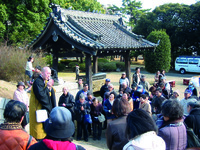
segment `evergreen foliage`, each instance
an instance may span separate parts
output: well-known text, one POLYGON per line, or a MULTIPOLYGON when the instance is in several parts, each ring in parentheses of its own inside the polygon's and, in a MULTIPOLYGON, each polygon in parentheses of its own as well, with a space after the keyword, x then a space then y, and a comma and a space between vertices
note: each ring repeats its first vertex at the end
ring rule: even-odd
POLYGON ((152 31, 147 38, 150 41, 156 43, 159 41, 160 41, 158 46, 156 47, 155 52, 150 51, 146 52, 145 53, 145 69, 149 72, 154 73, 159 70, 163 70, 163 69, 167 72, 168 72, 170 68, 171 56, 171 45, 169 37, 164 30, 161 30, 157 31, 152 31))

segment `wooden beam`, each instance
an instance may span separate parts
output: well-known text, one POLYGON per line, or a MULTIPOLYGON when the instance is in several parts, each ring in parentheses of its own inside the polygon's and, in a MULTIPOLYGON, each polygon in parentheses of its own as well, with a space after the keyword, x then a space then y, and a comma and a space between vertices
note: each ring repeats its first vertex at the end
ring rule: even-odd
POLYGON ((125 68, 126 76, 129 80, 129 87, 131 83, 131 75, 130 62, 130 51, 126 51, 126 54, 124 56, 125 64, 125 68))
POLYGON ((92 81, 92 70, 91 59, 91 55, 86 53, 85 68, 86 66, 86 83, 88 84, 89 88, 90 91, 93 92, 92 81))
POLYGON ((98 73, 98 57, 97 56, 93 56, 93 73, 95 73, 93 74, 98 73))

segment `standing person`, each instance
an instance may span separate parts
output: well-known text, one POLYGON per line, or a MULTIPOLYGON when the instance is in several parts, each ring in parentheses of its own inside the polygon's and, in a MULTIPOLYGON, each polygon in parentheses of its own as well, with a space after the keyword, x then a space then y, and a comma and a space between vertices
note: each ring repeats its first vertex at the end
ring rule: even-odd
POLYGON ((44 67, 40 76, 34 81, 31 92, 30 105, 29 109, 30 125, 30 134, 34 137, 39 140, 44 138, 46 135, 43 128, 43 124, 36 121, 36 110, 45 109, 45 111, 46 109, 48 116, 51 111, 56 105, 55 94, 55 92, 51 85, 52 85, 52 81, 51 80, 48 84, 47 81, 49 80, 51 73, 51 71, 49 67, 44 67))
POLYGON ((161 82, 161 78, 164 77, 166 77, 165 73, 165 69, 164 71, 163 69, 159 75, 159 84, 161 82))
POLYGON ((139 83, 139 85, 142 85, 144 89, 148 92, 150 88, 150 85, 148 81, 146 81, 146 79, 145 75, 141 75, 141 79, 139 83))
POLYGON ((117 93, 115 92, 113 84, 110 83, 108 86, 108 90, 105 92, 104 97, 104 102, 107 98, 107 95, 110 95, 108 94, 113 93, 116 99, 117 95, 117 93))
POLYGON ((85 98, 84 94, 80 94, 79 96, 79 100, 77 101, 76 102, 75 107, 75 111, 77 123, 77 140, 81 140, 82 136, 82 130, 83 132, 84 139, 87 143, 88 141, 88 123, 83 121, 85 120, 84 119, 85 115, 90 113, 90 106, 88 102, 84 100, 86 99, 85 98))
POLYGON ((75 101, 74 96, 70 93, 68 88, 67 87, 63 87, 63 93, 60 97, 59 99, 58 106, 62 106, 66 108, 71 112, 72 120, 74 123, 74 109, 75 101))
POLYGON ((72 123, 72 119, 71 114, 69 110, 62 107, 56 107, 54 108, 53 108, 50 114, 50 118, 45 121, 45 127, 44 129, 47 134, 47 135, 44 139, 37 143, 33 145, 28 149, 31 150, 85 150, 82 146, 78 145, 77 145, 72 142, 73 140, 71 137, 75 130, 75 127, 73 121, 72 123))
POLYGON ((78 81, 78 89, 81 90, 83 89, 83 82, 82 78, 79 78, 78 81))
POLYGON ((129 113, 126 122, 126 134, 129 140, 129 141, 123 148, 123 150, 165 150, 165 143, 162 138, 158 137, 156 133, 157 133, 157 129, 156 125, 154 121, 148 114, 148 113, 143 110, 139 109, 137 109, 129 113))
POLYGON ((115 115, 113 114, 112 113, 112 107, 115 100, 114 94, 112 92, 109 96, 108 100, 107 98, 103 105, 104 111, 106 116, 107 122, 108 123, 115 119, 115 115))
POLYGON ((33 56, 30 56, 27 61, 26 66, 25 75, 28 75, 29 77, 30 82, 31 81, 32 75, 33 73, 31 72, 35 70, 34 69, 32 65, 32 64, 34 60, 33 56))
POLYGON ((75 71, 76 75, 76 79, 74 80, 78 80, 79 74, 79 66, 80 65, 76 64, 75 71))
POLYGON ((90 112, 92 119, 93 136, 93 140, 97 140, 95 139, 101 140, 102 127, 102 123, 100 121, 99 123, 98 116, 100 116, 103 112, 103 108, 101 104, 99 102, 97 98, 94 98, 92 101, 94 102, 90 105, 91 107, 91 112, 90 112))
POLYGON ((25 127, 29 122, 29 98, 26 91, 24 89, 25 87, 24 82, 18 82, 17 89, 14 93, 13 98, 13 100, 17 100, 24 103, 25 104, 27 108, 27 113, 26 111, 25 117, 22 122, 22 127, 25 128, 25 127))
POLYGON ((194 132, 198 137, 200 140, 200 102, 198 101, 194 102, 190 102, 187 104, 188 108, 187 106, 189 114, 185 119, 184 122, 185 120, 186 125, 190 128, 192 128, 194 132))
POLYGON ((133 74, 132 89, 134 85, 134 87, 138 85, 139 85, 140 79, 141 79, 140 68, 138 67, 137 66, 135 70, 137 71, 133 74))
POLYGON ((159 69, 156 73, 154 78, 156 83, 159 82, 159 78, 160 72, 159 69))
POLYGON ((191 91, 186 89, 184 93, 184 97, 180 102, 180 103, 182 106, 184 111, 184 115, 186 116, 189 115, 189 114, 187 110, 187 105, 189 102, 193 102, 198 101, 196 99, 191 97, 192 92, 191 91))
POLYGON ((100 95, 102 98, 102 103, 104 99, 104 97, 105 92, 109 91, 108 90, 108 86, 110 83, 110 79, 107 78, 105 81, 105 84, 101 87, 100 91, 100 95))
POLYGON ((115 116, 116 116, 116 120, 109 122, 108 125, 106 132, 106 138, 107 146, 109 149, 110 150, 122 150, 123 146, 128 142, 128 140, 125 134, 126 128, 126 120, 127 116, 131 111, 130 105, 129 104, 127 100, 121 100, 117 99, 116 101, 115 99, 113 106, 112 111, 115 116))
POLYGON ((131 110, 132 111, 134 107, 133 105, 133 101, 131 97, 129 97, 129 93, 124 92, 122 95, 121 100, 125 100, 128 101, 130 106, 131 110))
POLYGON ((183 123, 183 108, 180 103, 176 100, 165 100, 162 105, 162 115, 163 117, 161 118, 163 122, 162 123, 159 119, 158 121, 159 123, 158 128, 159 126, 158 136, 160 136, 165 142, 166 146, 166 150, 182 150, 186 149, 187 141, 187 135, 185 126, 183 123))
POLYGON ((75 102, 79 101, 79 97, 81 93, 82 94, 86 97, 85 98, 87 97, 87 93, 91 91, 88 90, 88 84, 84 84, 83 89, 78 91, 75 98, 75 102))
POLYGON ((3 122, 0 126, 0 149, 3 150, 26 150, 32 145, 37 142, 34 138, 33 138, 22 128, 21 123, 23 119, 27 109, 24 103, 15 100, 11 100, 6 104, 5 109, 3 115, 5 119, 4 124, 3 122), (28 142, 30 140, 29 144, 28 146, 28 142))
POLYGON ((196 98, 197 96, 197 90, 195 86, 194 86, 192 82, 191 81, 186 89, 191 91, 192 94, 190 95, 196 98))
POLYGON ((148 100, 148 96, 144 94, 141 94, 140 96, 140 100, 139 109, 141 109, 145 111, 151 116, 152 115, 151 110, 151 105, 150 105, 148 100))
POLYGON ((127 83, 126 84, 129 88, 129 80, 126 76, 126 74, 127 73, 123 72, 121 77, 119 81, 119 91, 122 87, 123 83, 127 83))

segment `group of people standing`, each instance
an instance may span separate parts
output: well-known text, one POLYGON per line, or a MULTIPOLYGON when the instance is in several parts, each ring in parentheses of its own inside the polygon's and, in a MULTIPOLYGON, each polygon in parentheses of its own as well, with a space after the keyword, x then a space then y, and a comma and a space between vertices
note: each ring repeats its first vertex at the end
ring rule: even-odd
MULTIPOLYGON (((78 79, 79 90, 74 98, 67 87, 63 87, 63 92, 59 99, 58 104, 56 104, 55 93, 55 89, 53 88, 54 80, 51 79, 51 69, 48 67, 40 68, 36 67, 34 70, 38 69, 36 77, 31 85, 31 96, 29 102, 23 81, 18 83, 13 99, 7 103, 4 113, 5 122, 0 125, 0 149, 4 149, 7 145, 7 138, 12 137, 13 141, 22 136, 23 142, 15 142, 8 147, 12 149, 20 145, 24 149, 36 150, 37 149, 76 149, 83 150, 83 147, 72 142, 72 137, 76 136, 76 140, 83 140, 88 142, 88 138, 91 134, 94 140, 101 140, 102 130, 106 128, 106 141, 107 145, 110 150, 153 149, 162 150, 167 149, 186 149, 187 145, 187 137, 186 126, 193 129, 194 133, 200 138, 200 105, 196 93, 196 89, 191 83, 186 89, 184 93, 184 99, 180 100, 178 98, 180 93, 177 91, 173 91, 166 79, 165 71, 157 72, 155 76, 155 82, 152 86, 146 81, 146 77, 140 73, 140 68, 137 67, 131 84, 125 73, 123 73, 119 81, 119 90, 115 90, 111 80, 107 78, 104 85, 100 89, 101 100, 93 96, 89 89, 88 84, 83 84, 82 78, 78 79), (46 110, 48 118, 42 122, 37 121, 36 111, 42 109, 46 110), (25 132, 24 128, 30 120, 30 136, 25 132), (92 123, 85 120, 85 116, 91 116, 92 123), (98 117, 105 116, 105 121, 102 122, 98 117), (75 123, 77 126, 77 131, 75 134, 75 123)), ((26 73, 32 81, 33 76, 28 69, 26 73)), ((34 69, 28 62, 26 67, 34 69)), ((33 58, 30 58, 30 62, 33 62, 33 58)))

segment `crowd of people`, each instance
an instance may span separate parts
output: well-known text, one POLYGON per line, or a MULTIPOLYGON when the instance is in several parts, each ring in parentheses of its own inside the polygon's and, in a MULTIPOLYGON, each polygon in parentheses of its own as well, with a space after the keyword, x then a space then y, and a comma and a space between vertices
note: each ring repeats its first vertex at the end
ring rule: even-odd
MULTIPOLYGON (((41 68, 37 73, 37 76, 29 87, 31 91, 30 101, 25 90, 25 85, 22 81, 17 84, 17 89, 14 93, 13 99, 7 103, 4 113, 5 122, 0 125, 0 149, 4 149, 8 144, 8 138, 15 140, 19 138, 22 140, 9 145, 9 149, 16 147, 21 147, 18 149, 28 149, 32 150, 41 149, 84 149, 83 147, 72 142, 73 137, 77 140, 83 140, 87 143, 90 135, 94 141, 101 140, 102 134, 102 130, 106 129, 106 141, 108 149, 113 150, 153 149, 158 150, 183 150, 188 148, 187 130, 186 127, 192 128, 197 137, 200 138, 200 103, 197 94, 197 90, 192 83, 185 90, 183 99, 179 101, 179 91, 173 91, 171 86, 166 80, 165 70, 157 71, 155 77, 155 82, 151 87, 144 75, 140 73, 140 69, 138 66, 132 78, 132 82, 126 77, 126 73, 123 73, 119 80, 119 89, 115 90, 111 80, 107 78, 104 85, 100 88, 100 94, 101 98, 97 98, 89 90, 88 84, 84 83, 81 78, 77 78, 79 90, 75 96, 72 95, 67 87, 63 87, 63 92, 59 99, 58 104, 56 104, 54 82, 51 78, 51 69, 48 67, 41 68), (47 118, 43 121, 37 121, 41 116, 37 115, 36 111, 43 109, 47 114, 47 118), (30 122, 30 135, 23 129, 30 122), (74 129, 76 124, 77 130, 74 129)), ((32 82, 33 75, 26 69, 26 73, 32 82)), ((26 66, 33 67, 29 64, 34 61, 32 56, 26 66)))

